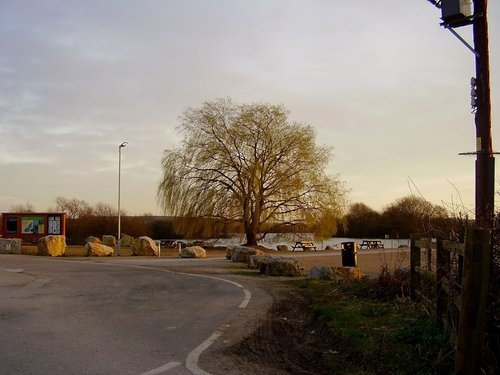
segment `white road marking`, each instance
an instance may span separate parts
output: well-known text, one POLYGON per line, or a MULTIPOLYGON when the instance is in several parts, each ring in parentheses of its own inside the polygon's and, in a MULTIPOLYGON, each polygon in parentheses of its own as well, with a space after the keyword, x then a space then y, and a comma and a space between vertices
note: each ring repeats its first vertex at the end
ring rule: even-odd
POLYGON ((157 368, 143 373, 140 375, 155 375, 163 373, 169 371, 169 370, 178 366, 182 364, 179 362, 170 362, 157 368))
MULTIPOLYGON (((218 277, 181 272, 177 272, 161 268, 146 266, 112 263, 105 262, 101 263, 82 261, 77 261, 63 260, 67 262, 83 263, 81 262, 103 265, 113 265, 125 267, 145 269, 190 276, 212 279, 225 282, 233 285, 239 288, 243 289, 244 295, 243 301, 241 303, 238 308, 242 308, 243 309, 247 307, 251 299, 251 292, 238 283, 230 280, 218 277)), ((209 338, 188 354, 186 361, 186 367, 195 375, 212 375, 198 367, 198 363, 199 357, 203 351, 210 347, 222 334, 223 328, 222 328, 212 334, 209 338)), ((178 366, 177 362, 170 362, 157 368, 141 374, 142 375, 153 375, 168 371, 173 368, 178 366), (175 367, 171 365, 176 364, 175 367)))
POLYGON ((239 308, 243 308, 242 309, 247 307, 249 302, 250 302, 251 296, 251 292, 249 290, 245 289, 243 291, 245 295, 244 299, 241 303, 239 307, 239 308))
MULTIPOLYGON (((234 285, 238 287, 239 288, 243 289, 244 294, 244 298, 240 305, 239 304, 239 308, 243 308, 242 309, 247 307, 251 299, 251 293, 249 290, 245 289, 244 290, 244 286, 236 282, 222 278, 218 277, 203 275, 199 275, 187 273, 179 272, 174 272, 178 274, 182 274, 192 276, 196 276, 206 278, 213 279, 229 283, 234 285)), ((166 271, 171 272, 173 271, 163 270, 166 271)), ((158 268, 153 268, 156 269, 158 268)), ((162 269, 157 269, 160 270, 162 269)))
POLYGON ((195 375, 212 375, 198 367, 198 363, 199 357, 203 351, 209 347, 222 335, 222 331, 216 331, 206 340, 196 348, 189 353, 186 359, 186 365, 187 369, 191 371, 195 375))

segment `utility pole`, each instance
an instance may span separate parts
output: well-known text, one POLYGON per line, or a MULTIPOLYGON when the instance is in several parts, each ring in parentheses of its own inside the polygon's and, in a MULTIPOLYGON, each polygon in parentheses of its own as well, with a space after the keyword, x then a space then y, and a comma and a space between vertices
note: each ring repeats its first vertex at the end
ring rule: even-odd
POLYGON ((481 373, 481 361, 485 328, 485 320, 491 269, 494 265, 489 260, 492 249, 491 234, 494 222, 494 185, 495 179, 494 162, 491 132, 491 110, 489 64, 487 9, 487 0, 473 0, 474 10, 472 15, 470 0, 427 0, 437 7, 442 9, 442 24, 475 54, 476 76, 471 81, 471 105, 475 112, 476 140, 476 151, 467 153, 476 155, 475 172, 475 228, 467 232, 463 260, 461 302, 455 357, 455 374, 460 375, 474 375, 481 373), (455 28, 473 24, 474 47, 470 46, 454 29, 455 28))
POLYGON ((476 141, 476 151, 463 153, 463 155, 476 155, 475 172, 475 222, 477 227, 485 229, 492 229, 494 216, 494 193, 495 174, 491 130, 491 110, 489 64, 487 9, 488 0, 427 0, 431 3, 442 10, 442 25, 461 41, 475 55, 476 75, 471 81, 471 105, 475 111, 476 141), (473 24, 473 31, 474 47, 470 46, 454 29, 454 28, 473 24), (471 2, 474 6, 474 14, 471 14, 471 2))
POLYGON ((474 11, 473 28, 474 48, 476 52, 476 100, 477 110, 475 115, 476 135, 476 174, 475 219, 477 226, 490 229, 493 227, 494 209, 494 186, 495 174, 491 132, 491 109, 490 88, 489 65, 488 33, 487 12, 487 0, 474 0, 474 11))

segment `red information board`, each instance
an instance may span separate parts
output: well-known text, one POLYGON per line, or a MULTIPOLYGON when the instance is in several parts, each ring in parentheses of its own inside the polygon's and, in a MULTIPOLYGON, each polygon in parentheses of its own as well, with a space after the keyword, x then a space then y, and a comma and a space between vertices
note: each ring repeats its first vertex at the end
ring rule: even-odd
POLYGON ((3 238, 21 238, 24 243, 35 243, 42 237, 49 235, 65 235, 66 223, 66 213, 39 213, 33 212, 31 213, 2 213, 2 218, 1 233, 3 238))

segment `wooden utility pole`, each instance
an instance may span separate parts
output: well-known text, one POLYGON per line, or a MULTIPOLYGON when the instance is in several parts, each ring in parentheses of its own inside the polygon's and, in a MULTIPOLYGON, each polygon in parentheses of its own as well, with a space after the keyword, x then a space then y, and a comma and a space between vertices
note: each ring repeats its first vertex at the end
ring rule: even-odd
POLYGON ((469 228, 466 233, 466 238, 463 262, 463 270, 460 313, 455 356, 455 375, 474 375, 481 374, 481 363, 483 348, 488 293, 489 255, 491 247, 491 231, 487 229, 469 228))
POLYGON ((475 218, 477 226, 489 229, 493 227, 494 207, 494 162, 491 132, 491 110, 490 89, 489 66, 488 32, 487 13, 487 0, 474 0, 474 16, 473 25, 474 47, 476 54, 476 100, 477 110, 475 115, 476 135, 476 183, 475 208, 476 206, 475 218))
POLYGON ((487 9, 487 0, 474 0, 473 33, 476 62, 475 93, 476 112, 475 116, 476 136, 476 170, 475 215, 476 229, 468 232, 464 257, 464 270, 462 290, 462 301, 457 341, 455 370, 457 375, 474 375, 480 373, 484 334, 488 289, 490 258, 490 253, 492 249, 491 232, 493 228, 494 210, 494 184, 495 176, 491 129, 491 110, 489 64, 487 9))
POLYGON ((494 222, 494 188, 495 176, 491 129, 491 110, 489 64, 487 9, 487 0, 473 0, 474 13, 471 17, 470 3, 462 0, 427 0, 437 7, 442 9, 443 26, 448 29, 475 54, 476 76, 471 81, 471 104, 475 111, 476 141, 476 152, 463 154, 476 154, 475 173, 475 228, 467 230, 465 249, 463 260, 462 298, 456 348, 455 371, 456 375, 475 375, 480 373, 488 292, 490 257, 492 249, 491 235, 494 222), (473 24, 474 47, 470 46, 460 35, 455 32, 454 28, 473 24))
POLYGON ((474 46, 476 61, 475 96, 476 156, 475 229, 468 232, 464 257, 464 270, 462 290, 462 301, 457 341, 455 369, 457 375, 473 375, 480 374, 488 290, 490 254, 492 249, 491 232, 493 228, 494 208, 494 183, 495 177, 491 130, 491 112, 489 62, 487 10, 487 0, 474 0, 473 30, 474 46))

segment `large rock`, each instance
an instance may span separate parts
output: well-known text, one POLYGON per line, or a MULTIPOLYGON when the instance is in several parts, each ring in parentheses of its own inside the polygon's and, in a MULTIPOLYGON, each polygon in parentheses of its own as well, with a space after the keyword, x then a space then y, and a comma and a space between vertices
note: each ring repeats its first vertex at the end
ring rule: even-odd
POLYGON ((133 255, 146 256, 158 256, 159 252, 158 247, 152 238, 146 236, 142 236, 136 239, 135 239, 132 245, 132 251, 133 255))
POLYGON ((361 269, 357 267, 332 267, 333 279, 336 280, 340 280, 349 281, 362 279, 364 275, 361 269))
POLYGON ((65 236, 61 235, 50 235, 40 238, 38 241, 38 255, 47 256, 65 256, 66 245, 65 236))
POLYGON ((114 252, 114 248, 95 242, 87 242, 85 246, 86 254, 86 256, 112 256, 114 252))
POLYGON ((21 252, 21 248, 22 240, 20 239, 4 239, 0 238, 0 254, 20 254, 21 252))
POLYGON ((277 251, 288 251, 289 249, 287 245, 281 244, 282 245, 277 245, 277 251))
POLYGON ((120 240, 120 247, 130 247, 133 245, 134 239, 132 236, 124 234, 120 240))
POLYGON ((234 247, 231 253, 231 259, 233 262, 237 262, 248 263, 248 260, 251 255, 262 255, 266 254, 262 251, 251 247, 241 246, 238 246, 234 247))
POLYGON ((301 270, 299 264, 296 260, 292 258, 282 257, 272 257, 269 259, 262 259, 260 262, 260 273, 269 276, 285 276, 292 277, 301 276, 301 270))
POLYGON ((181 249, 179 256, 182 258, 206 258, 206 250, 199 246, 191 246, 181 249))
POLYGON ((102 238, 102 244, 106 245, 107 246, 115 247, 117 242, 115 237, 111 235, 103 235, 102 238))
POLYGON ((333 280, 333 274, 332 267, 328 266, 315 266, 310 269, 309 273, 309 277, 312 279, 327 280, 333 280))
POLYGON ((85 239, 86 244, 87 243, 96 243, 100 244, 101 242, 101 241, 98 237, 92 236, 90 236, 85 239))
POLYGON ((250 255, 247 264, 248 268, 255 269, 260 269, 260 264, 263 262, 271 260, 276 258, 271 256, 263 255, 250 255))

